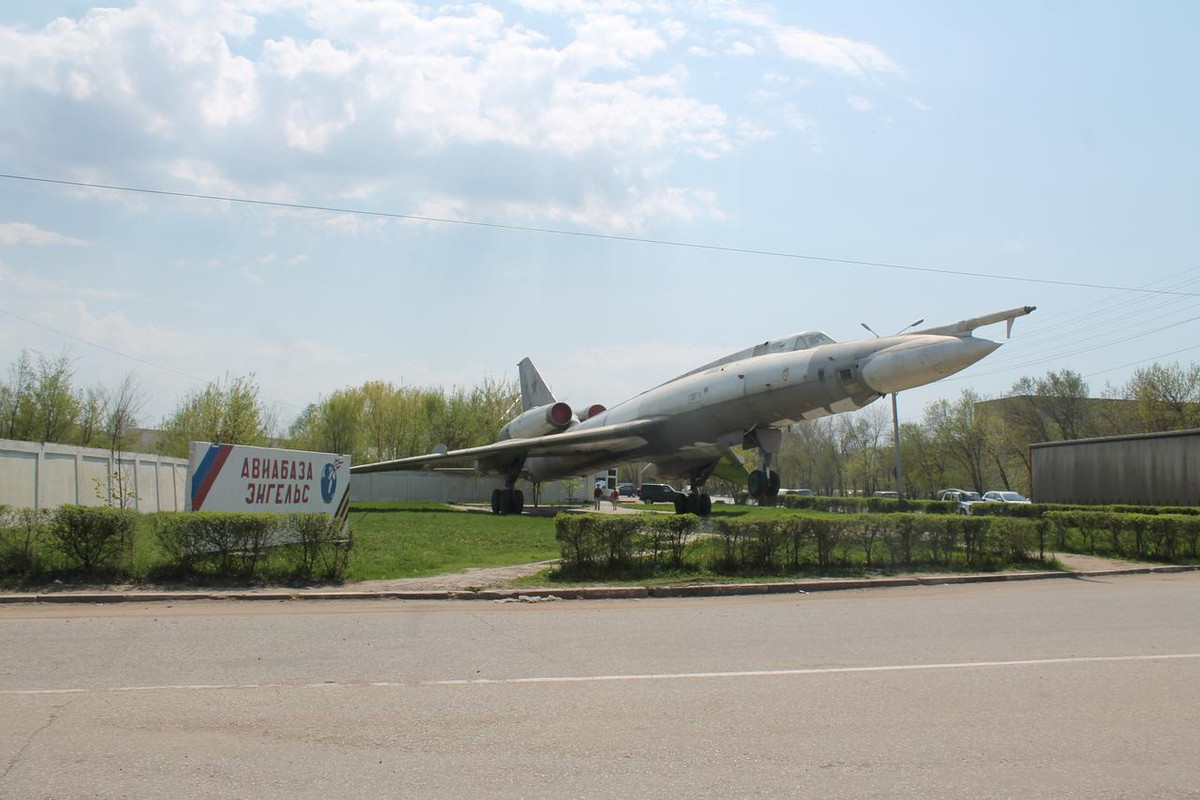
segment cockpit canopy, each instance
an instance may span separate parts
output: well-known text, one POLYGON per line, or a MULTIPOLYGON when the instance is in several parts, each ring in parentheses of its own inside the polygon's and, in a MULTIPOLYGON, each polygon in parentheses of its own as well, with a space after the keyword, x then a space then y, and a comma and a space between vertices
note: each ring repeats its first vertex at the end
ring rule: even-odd
POLYGON ((756 356, 771 353, 805 350, 821 345, 834 343, 834 339, 819 331, 807 331, 793 334, 758 345, 748 351, 743 351, 745 356, 756 356))
POLYGON ((808 331, 796 335, 793 350, 798 350, 807 349, 821 345, 836 343, 832 338, 820 331, 808 331))
POLYGON ((804 350, 827 344, 835 343, 834 339, 819 331, 805 331, 762 343, 706 364, 679 377, 683 377, 717 368, 736 361, 768 354, 804 350))

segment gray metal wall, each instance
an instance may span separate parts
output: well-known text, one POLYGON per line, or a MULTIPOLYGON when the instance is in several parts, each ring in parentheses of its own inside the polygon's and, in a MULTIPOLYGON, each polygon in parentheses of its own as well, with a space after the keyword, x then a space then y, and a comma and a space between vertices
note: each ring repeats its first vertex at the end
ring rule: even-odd
POLYGON ((1194 430, 1038 444, 1030 447, 1033 499, 1038 502, 1090 504, 1130 504, 1200 506, 1200 430, 1194 430))
POLYGON ((108 450, 0 439, 0 504, 18 508, 36 508, 51 509, 63 504, 108 505, 115 487, 111 477, 119 468, 128 491, 132 493, 133 507, 145 512, 181 510, 185 507, 188 495, 185 490, 187 460, 149 454, 121 453, 119 464, 108 450))

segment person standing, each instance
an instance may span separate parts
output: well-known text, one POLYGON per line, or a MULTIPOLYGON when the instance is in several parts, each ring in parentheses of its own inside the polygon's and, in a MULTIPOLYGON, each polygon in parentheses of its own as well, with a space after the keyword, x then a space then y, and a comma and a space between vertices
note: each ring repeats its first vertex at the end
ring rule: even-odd
POLYGON ((600 511, 600 506, 603 495, 603 490, 598 482, 595 487, 593 495, 594 499, 594 507, 596 511, 600 511))
POLYGON ((618 507, 619 499, 619 491, 614 488, 611 493, 610 497, 612 505, 613 510, 616 511, 618 507))

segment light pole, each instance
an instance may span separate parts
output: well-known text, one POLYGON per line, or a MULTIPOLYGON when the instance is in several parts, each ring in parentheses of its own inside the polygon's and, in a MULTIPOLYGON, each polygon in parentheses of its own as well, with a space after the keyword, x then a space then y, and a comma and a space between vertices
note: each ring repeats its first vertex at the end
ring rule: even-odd
MULTIPOLYGON (((892 405, 894 449, 894 467, 897 495, 899 499, 904 499, 904 492, 898 416, 898 403, 897 398, 898 392, 891 393, 892 405)), ((924 318, 921 318, 899 330, 895 335, 900 335, 911 328, 924 322, 924 318)), ((859 323, 863 328, 880 338, 866 323, 859 323)))

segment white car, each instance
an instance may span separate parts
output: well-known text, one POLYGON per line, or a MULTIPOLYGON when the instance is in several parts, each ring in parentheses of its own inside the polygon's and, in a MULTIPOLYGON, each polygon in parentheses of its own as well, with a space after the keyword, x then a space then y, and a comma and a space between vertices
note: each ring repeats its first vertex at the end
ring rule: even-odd
POLYGON ((987 491, 983 496, 983 501, 988 502, 999 502, 1010 503, 1031 504, 1032 501, 1017 492, 1009 491, 987 491))
POLYGON ((943 490, 939 494, 938 499, 942 501, 959 501, 959 506, 958 513, 964 515, 969 515, 972 504, 981 500, 980 496, 977 492, 958 489, 943 490))

